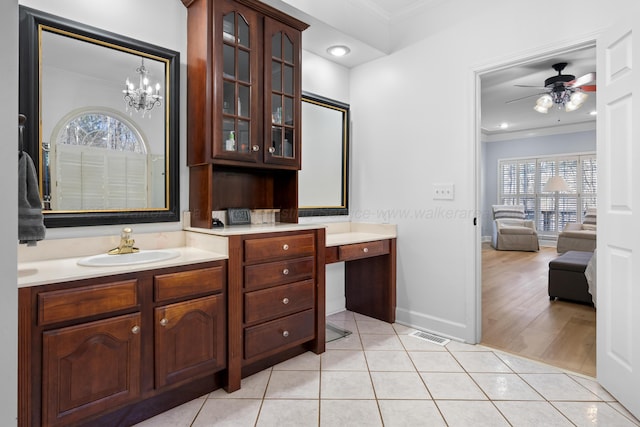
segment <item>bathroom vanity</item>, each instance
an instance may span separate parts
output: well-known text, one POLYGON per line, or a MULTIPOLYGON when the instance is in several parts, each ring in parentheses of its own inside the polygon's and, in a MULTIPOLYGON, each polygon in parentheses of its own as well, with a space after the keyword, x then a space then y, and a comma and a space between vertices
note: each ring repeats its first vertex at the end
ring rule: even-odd
POLYGON ((19 250, 19 426, 60 426, 77 425, 108 426, 133 424, 222 387, 231 392, 240 388, 241 379, 263 369, 307 351, 322 353, 325 349, 325 264, 344 261, 347 309, 392 323, 395 318, 395 225, 354 224, 282 224, 252 225, 209 229, 191 228, 178 232, 134 236, 140 249, 168 249, 178 252, 177 258, 141 264, 88 267, 79 264, 90 255, 105 253, 118 242, 116 237, 65 239, 40 242, 38 248, 19 250), (65 252, 69 258, 55 258, 65 252))

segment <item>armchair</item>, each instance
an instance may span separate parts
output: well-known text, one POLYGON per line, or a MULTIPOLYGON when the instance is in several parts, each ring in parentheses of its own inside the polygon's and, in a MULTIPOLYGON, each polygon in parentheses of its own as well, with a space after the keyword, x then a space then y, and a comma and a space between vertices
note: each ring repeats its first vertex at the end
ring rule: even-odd
POLYGON ((530 220, 525 220, 524 206, 500 205, 493 205, 493 223, 492 246, 497 250, 539 251, 539 246, 538 237, 534 222, 530 220))
POLYGON ((562 232, 559 233, 557 241, 557 253, 563 253, 570 251, 576 251, 593 252, 596 247, 596 223, 597 219, 596 208, 588 208, 584 217, 583 223, 570 223, 566 225, 562 232))

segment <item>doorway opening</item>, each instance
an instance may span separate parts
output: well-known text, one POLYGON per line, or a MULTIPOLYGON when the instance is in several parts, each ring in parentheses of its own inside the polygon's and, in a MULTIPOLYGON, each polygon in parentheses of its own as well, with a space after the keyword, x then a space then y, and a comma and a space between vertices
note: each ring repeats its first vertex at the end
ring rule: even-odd
MULTIPOLYGON (((541 202, 540 188, 532 188, 530 199, 523 198, 505 199, 501 188, 497 160, 596 153, 596 138, 595 117, 589 114, 595 110, 595 93, 588 93, 591 100, 576 111, 569 112, 555 108, 543 114, 533 110, 537 100, 546 92, 545 80, 554 74, 553 64, 568 63, 563 73, 579 76, 596 70, 595 42, 591 41, 550 52, 544 52, 506 64, 498 64, 478 73, 480 89, 477 169, 478 173, 478 205, 483 213, 477 258, 480 266, 476 272, 482 280, 477 280, 479 293, 478 340, 481 344, 566 369, 595 377, 595 308, 567 301, 551 301, 547 293, 548 262, 558 256, 554 240, 561 227, 558 205, 554 205, 555 221, 550 222, 541 202), (489 243, 492 230, 491 204, 524 204, 541 237, 540 252, 496 251, 489 243)), ((580 211, 581 207, 575 205, 573 210, 580 211)))

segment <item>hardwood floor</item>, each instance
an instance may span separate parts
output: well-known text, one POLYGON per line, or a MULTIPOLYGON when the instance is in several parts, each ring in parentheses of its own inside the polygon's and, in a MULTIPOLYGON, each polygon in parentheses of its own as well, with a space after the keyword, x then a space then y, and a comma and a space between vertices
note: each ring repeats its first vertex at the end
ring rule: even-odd
POLYGON ((547 291, 548 279, 548 262, 558 256, 555 248, 541 247, 540 252, 496 251, 488 244, 483 244, 482 253, 482 345, 519 355, 572 371, 596 377, 596 322, 595 309, 587 305, 565 301, 550 301, 547 291))

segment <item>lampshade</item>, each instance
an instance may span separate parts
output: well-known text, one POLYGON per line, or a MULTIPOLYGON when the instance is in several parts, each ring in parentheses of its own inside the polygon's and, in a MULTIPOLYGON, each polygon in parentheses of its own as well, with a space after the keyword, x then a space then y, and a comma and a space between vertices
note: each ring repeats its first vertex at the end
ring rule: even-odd
POLYGON ((570 191, 569 187, 566 181, 560 176, 553 176, 548 180, 543 189, 543 192, 551 192, 562 191, 566 192, 570 191))

